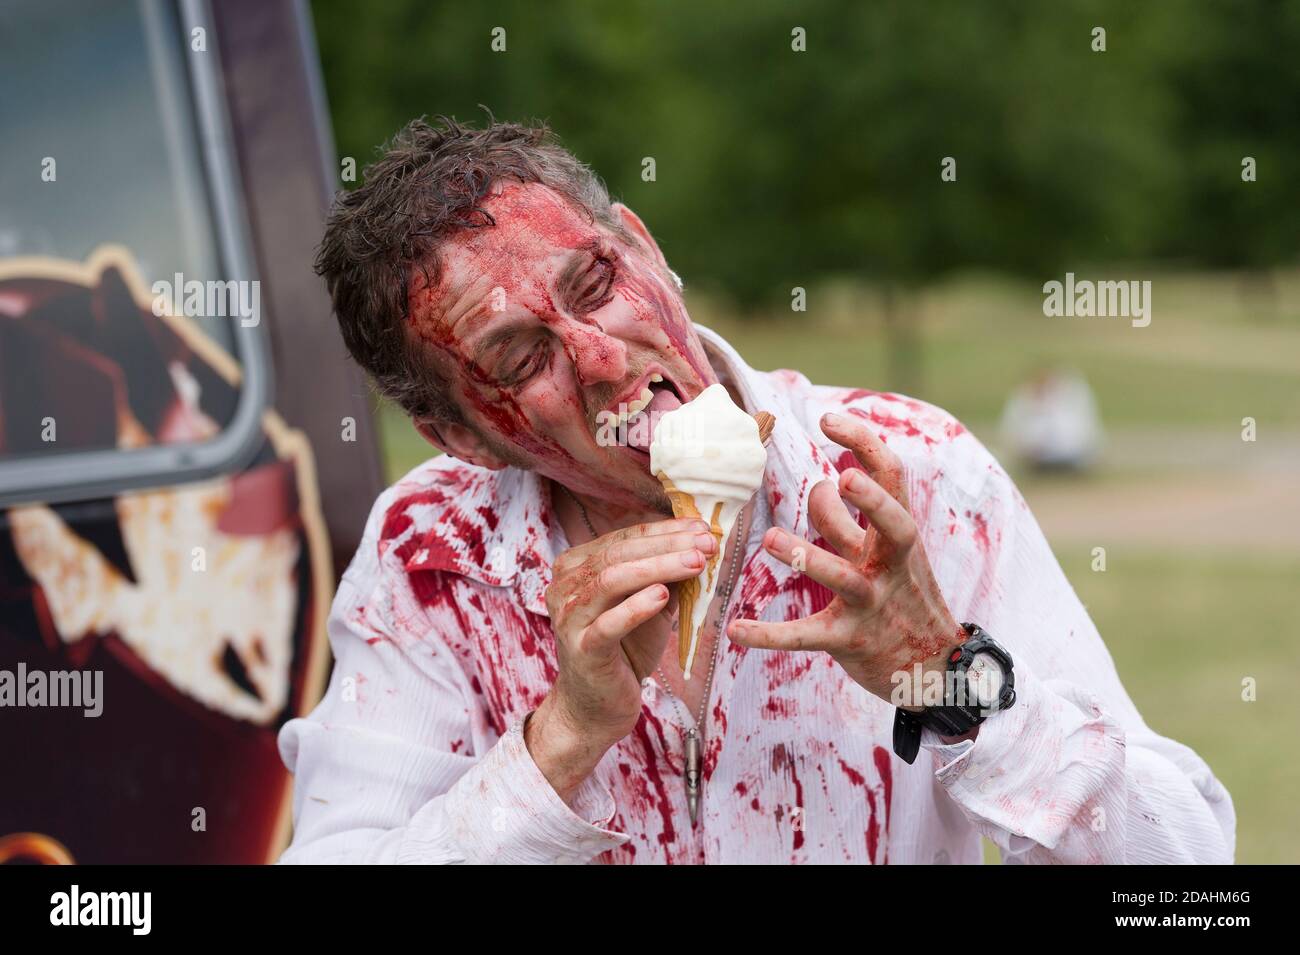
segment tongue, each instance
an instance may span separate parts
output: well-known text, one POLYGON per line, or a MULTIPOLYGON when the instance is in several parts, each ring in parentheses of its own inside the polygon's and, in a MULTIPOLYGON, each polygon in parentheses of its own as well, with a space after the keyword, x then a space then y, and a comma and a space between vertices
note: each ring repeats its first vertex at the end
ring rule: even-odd
POLYGON ((629 420, 628 429, 628 445, 647 452, 660 416, 681 407, 681 403, 673 391, 667 387, 653 388, 654 395, 651 401, 640 413, 629 420), (647 415, 649 419, 649 428, 640 419, 647 415))

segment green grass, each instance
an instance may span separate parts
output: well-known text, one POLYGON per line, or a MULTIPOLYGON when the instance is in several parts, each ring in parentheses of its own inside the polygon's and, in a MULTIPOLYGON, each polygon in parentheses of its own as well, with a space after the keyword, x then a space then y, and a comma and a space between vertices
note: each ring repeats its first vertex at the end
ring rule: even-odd
POLYGON ((1290 755, 1287 742, 1300 726, 1300 664, 1293 598, 1300 575, 1300 559, 1222 559, 1211 556, 1136 553, 1110 548, 1105 573, 1092 572, 1088 555, 1066 556, 1063 566, 1105 639, 1126 688, 1151 729, 1196 749, 1232 794, 1238 817, 1237 861, 1245 863, 1300 863, 1300 826, 1296 825, 1295 796, 1300 790, 1300 764, 1290 755), (1256 681, 1256 701, 1242 700, 1242 680, 1249 677, 1256 681))

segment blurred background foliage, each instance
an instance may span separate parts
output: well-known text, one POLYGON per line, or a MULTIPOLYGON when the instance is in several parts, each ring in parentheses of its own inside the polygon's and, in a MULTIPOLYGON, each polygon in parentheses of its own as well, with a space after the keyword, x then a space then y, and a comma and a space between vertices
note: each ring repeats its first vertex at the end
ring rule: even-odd
MULTIPOLYGON (((410 0, 363 4, 318 0, 312 3, 338 153, 362 165, 411 117, 443 113, 483 122, 485 105, 503 120, 542 119, 646 221, 686 285, 692 317, 725 333, 756 368, 796 367, 820 383, 903 390, 948 408, 997 449, 996 419, 1010 388, 1043 363, 1078 368, 1095 388, 1110 444, 1099 469, 1067 481, 1015 472, 1063 565, 1106 638, 1125 682, 1151 726, 1199 750, 1232 792, 1239 814, 1239 861, 1300 861, 1300 832, 1290 803, 1300 788, 1300 767, 1278 755, 1278 735, 1300 724, 1300 659, 1292 597, 1300 572, 1300 270, 1296 202, 1300 177, 1300 3, 1277 0, 966 2, 959 0, 713 4, 694 1, 432 3, 410 0), (1081 278, 1152 280, 1152 325, 1135 330, 1126 319, 1045 318, 1041 285, 1069 271, 1081 278), (808 289, 808 312, 791 313, 792 288, 808 289), (940 182, 942 158, 957 160, 957 182, 940 182), (1242 442, 1242 418, 1258 421, 1259 441, 1242 442), (807 53, 791 51, 792 28, 806 29, 807 53), (1257 182, 1242 182, 1242 159, 1256 159, 1257 182), (1242 702, 1241 682, 1257 680, 1258 701, 1242 702), (505 28, 506 52, 491 50, 493 28, 505 28), (1095 546, 1107 548, 1108 570, 1095 571, 1095 546), (1106 52, 1091 49, 1096 26, 1105 27, 1106 52), (655 181, 642 180, 644 158, 655 159, 655 181)), ((393 408, 380 406, 393 479, 432 453, 393 408)))
POLYGON ((391 1, 374 5, 314 4, 339 152, 362 160, 414 115, 441 113, 481 119, 480 103, 508 120, 542 118, 650 224, 680 273, 722 288, 742 306, 788 305, 790 287, 833 273, 912 283, 964 268, 987 267, 1037 277, 1114 261, 1165 259, 1204 265, 1269 266, 1291 259, 1300 247, 1292 216, 1300 175, 1300 69, 1300 3, 1211 0, 1139 4, 1069 0, 972 4, 959 0, 789 4, 780 0, 714 4, 674 0, 603 5, 575 0, 465 4, 391 1), (1247 188, 1240 179, 1242 156, 1257 158, 1260 178, 1247 188), (957 159, 957 183, 939 183, 940 160, 957 159), (791 52, 791 29, 807 29, 807 53, 791 52), (505 28, 506 52, 489 49, 490 30, 505 28), (1092 52, 1091 30, 1106 28, 1106 52, 1092 52), (656 160, 657 181, 641 180, 644 157, 656 160))

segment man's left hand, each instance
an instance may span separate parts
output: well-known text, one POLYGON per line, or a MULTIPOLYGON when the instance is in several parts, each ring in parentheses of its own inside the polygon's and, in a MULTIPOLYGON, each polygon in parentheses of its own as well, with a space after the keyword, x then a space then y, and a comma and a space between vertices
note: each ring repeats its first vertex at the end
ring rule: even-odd
POLYGON ((924 671, 945 671, 948 651, 968 639, 965 630, 955 621, 937 585, 909 506, 903 463, 866 425, 841 415, 827 414, 820 421, 825 435, 852 452, 863 469, 849 468, 839 476, 838 489, 827 479, 814 487, 809 497, 809 522, 835 552, 812 544, 780 528, 769 528, 762 543, 770 554, 827 587, 835 595, 829 605, 814 615, 785 623, 735 621, 728 627, 728 637, 738 644, 759 649, 828 652, 853 679, 869 691, 892 703, 896 674, 905 673, 910 686, 914 663, 921 663, 924 671), (870 526, 865 530, 850 514, 843 501, 855 505, 870 526))

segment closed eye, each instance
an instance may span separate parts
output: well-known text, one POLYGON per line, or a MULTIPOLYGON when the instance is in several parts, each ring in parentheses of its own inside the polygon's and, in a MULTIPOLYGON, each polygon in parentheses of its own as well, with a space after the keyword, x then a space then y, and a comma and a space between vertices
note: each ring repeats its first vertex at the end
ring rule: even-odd
POLYGON ((597 310, 609 301, 612 296, 614 284, 617 273, 617 268, 612 260, 604 256, 597 256, 588 270, 582 277, 573 305, 574 313, 583 314, 597 310))
POLYGON ((515 350, 504 364, 505 372, 501 377, 501 383, 509 387, 516 387, 526 384, 548 365, 551 354, 549 338, 536 338, 530 347, 515 350))

